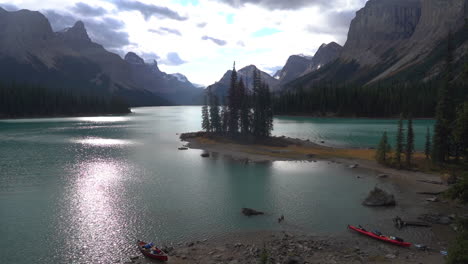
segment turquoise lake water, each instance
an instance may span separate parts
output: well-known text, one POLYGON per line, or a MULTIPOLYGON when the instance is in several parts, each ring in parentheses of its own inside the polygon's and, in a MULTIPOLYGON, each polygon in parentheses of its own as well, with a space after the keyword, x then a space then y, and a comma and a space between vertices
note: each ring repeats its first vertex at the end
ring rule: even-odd
MULTIPOLYGON (((177 151, 182 144, 176 134, 200 129, 200 107, 161 107, 157 108, 135 108, 132 115, 122 116, 10 120, 0 122, 0 263, 105 263, 122 262, 136 252, 134 244, 138 238, 163 243, 197 240, 240 231, 277 230, 303 230, 323 235, 345 229, 348 223, 370 224, 377 219, 393 217, 400 209, 377 210, 361 206, 360 202, 377 183, 391 191, 395 188, 376 179, 374 173, 359 169, 351 170, 344 165, 325 162, 276 162, 264 164, 242 164, 217 156, 202 160, 200 150, 177 151), (265 211, 267 215, 254 218, 243 217, 239 212, 243 206, 265 211), (287 219, 283 225, 277 224, 276 219, 282 213, 287 219)), ((392 134, 396 129, 396 120, 285 118, 275 118, 275 134, 321 141, 336 146, 372 147, 377 143, 384 129, 392 134)), ((427 125, 432 127, 433 121, 416 121, 415 128, 419 145, 421 147, 427 125)))

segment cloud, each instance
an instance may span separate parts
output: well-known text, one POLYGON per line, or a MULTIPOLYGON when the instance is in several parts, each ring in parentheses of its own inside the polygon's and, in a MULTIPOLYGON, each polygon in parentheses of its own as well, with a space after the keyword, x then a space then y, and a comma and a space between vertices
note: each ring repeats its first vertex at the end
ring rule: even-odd
POLYGON ((129 38, 129 34, 123 31, 119 31, 126 25, 122 21, 112 18, 105 18, 101 20, 90 19, 83 21, 88 30, 91 39, 109 49, 117 50, 121 48, 130 44, 129 38))
POLYGON ((81 2, 77 3, 72 7, 71 10, 76 13, 85 16, 91 16, 95 17, 98 16, 102 16, 106 14, 107 12, 104 8, 100 7, 93 7, 85 3, 81 2))
POLYGON ((169 54, 168 52, 166 59, 162 60, 161 63, 162 64, 172 66, 178 66, 186 63, 188 62, 180 58, 179 54, 175 52, 170 52, 169 54))
POLYGON ((323 8, 334 6, 336 0, 218 0, 218 1, 226 3, 234 7, 241 7, 246 4, 250 4, 259 5, 265 8, 272 10, 278 10, 276 9, 285 10, 294 10, 309 6, 315 6, 323 8))
POLYGON ((227 41, 211 37, 205 35, 205 36, 202 37, 202 40, 209 40, 220 46, 223 46, 227 44, 227 41))
POLYGON ((146 62, 150 62, 151 63, 155 60, 159 60, 160 58, 161 57, 156 54, 157 53, 151 52, 143 52, 142 51, 141 56, 146 62))
POLYGON ((176 12, 168 8, 169 7, 158 6, 150 4, 145 4, 138 1, 122 0, 115 0, 111 1, 116 5, 119 10, 124 11, 137 11, 141 13, 144 17, 147 20, 153 16, 160 18, 165 18, 182 21, 187 20, 187 18, 180 15, 176 12))
POLYGON ((326 34, 335 36, 340 42, 345 42, 346 38, 350 25, 351 21, 355 16, 356 11, 349 10, 347 11, 333 11, 327 12, 326 17, 327 18, 325 23, 317 24, 306 25, 305 30, 313 34, 326 34))
POLYGON ((274 66, 272 67, 264 67, 264 70, 269 74, 272 76, 274 76, 277 72, 283 68, 283 66, 274 66))
POLYGON ((6 10, 11 12, 12 11, 16 11, 20 9, 15 5, 7 3, 0 3, 0 7, 6 10))
POLYGON ((203 23, 199 23, 198 22, 197 27, 202 28, 206 27, 207 25, 207 23, 205 22, 201 22, 203 23))
POLYGON ((69 14, 65 14, 57 13, 56 11, 52 10, 45 10, 41 12, 48 18, 48 19, 54 31, 59 31, 73 26, 79 19, 78 19, 73 16, 69 14))
POLYGON ((168 34, 172 34, 180 36, 182 36, 182 34, 178 30, 165 27, 161 27, 158 29, 151 29, 148 31, 155 33, 163 35, 168 34))
POLYGON ((104 46, 106 48, 122 55, 121 48, 130 44, 129 39, 129 33, 122 31, 125 25, 124 21, 108 17, 96 19, 97 18, 90 18, 80 19, 68 13, 59 13, 53 10, 46 10, 42 12, 48 19, 54 31, 59 31, 72 26, 79 20, 82 20, 87 30, 88 34, 93 41, 104 46))

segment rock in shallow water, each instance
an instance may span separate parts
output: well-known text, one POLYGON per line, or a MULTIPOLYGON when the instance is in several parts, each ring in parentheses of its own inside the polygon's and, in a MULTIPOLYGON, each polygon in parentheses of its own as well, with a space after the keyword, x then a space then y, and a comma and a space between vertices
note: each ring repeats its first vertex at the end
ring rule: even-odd
POLYGON ((256 211, 256 210, 249 208, 242 208, 242 213, 247 216, 263 215, 264 213, 260 211, 256 211))
POLYGON ((377 187, 375 187, 369 194, 367 198, 364 200, 363 205, 370 206, 392 206, 396 205, 396 202, 393 194, 391 194, 377 187))

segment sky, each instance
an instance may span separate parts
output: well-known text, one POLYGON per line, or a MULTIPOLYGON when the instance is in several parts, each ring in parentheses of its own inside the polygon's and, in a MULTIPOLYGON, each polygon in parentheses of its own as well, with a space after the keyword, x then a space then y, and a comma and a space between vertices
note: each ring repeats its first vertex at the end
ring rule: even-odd
POLYGON ((366 0, 159 0, 155 1, 141 0, 12 0, 5 2, 0 1, 0 6, 10 11, 25 9, 39 11, 47 17, 55 31, 70 27, 78 20, 83 21, 92 40, 102 45, 108 50, 123 56, 128 52, 134 52, 149 62, 157 60, 160 69, 168 73, 181 73, 187 76, 194 84, 209 85, 219 80, 226 71, 230 69, 235 61, 238 69, 251 64, 271 74, 283 66, 290 55, 298 54, 313 55, 321 44, 335 41, 343 46, 346 41, 350 22, 357 11, 365 5, 366 0))

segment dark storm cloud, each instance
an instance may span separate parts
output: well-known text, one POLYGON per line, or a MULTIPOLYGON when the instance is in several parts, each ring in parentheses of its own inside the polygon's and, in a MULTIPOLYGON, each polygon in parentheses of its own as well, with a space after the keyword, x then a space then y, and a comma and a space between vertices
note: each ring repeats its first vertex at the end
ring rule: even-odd
POLYGON ((142 3, 138 1, 122 0, 114 0, 111 2, 116 5, 119 10, 124 11, 137 11, 141 13, 145 18, 147 20, 153 16, 161 18, 165 18, 177 20, 182 21, 187 20, 187 18, 180 15, 176 12, 166 7, 159 6, 151 4, 142 3))
POLYGON ((209 40, 220 46, 223 46, 227 44, 227 41, 211 37, 205 35, 205 36, 202 37, 202 40, 209 40))
POLYGON ((117 53, 121 54, 120 49, 125 46, 130 44, 129 40, 129 36, 127 32, 123 32, 121 31, 125 25, 123 21, 112 18, 107 18, 97 19, 93 18, 81 19, 75 17, 71 14, 67 13, 61 13, 51 10, 46 10, 42 12, 49 20, 54 31, 59 31, 73 26, 78 20, 82 20, 87 30, 88 34, 93 41, 104 46, 105 48, 117 53))
POLYGON ((172 66, 176 66, 181 65, 186 63, 188 62, 180 58, 179 54, 175 52, 171 52, 167 54, 167 58, 161 62, 162 64, 172 66))
POLYGON ((245 4, 254 4, 259 5, 272 10, 278 9, 287 10, 294 10, 309 6, 316 6, 322 8, 332 7, 339 0, 217 0, 223 2, 235 7, 243 6, 245 4))
POLYGON ((6 10, 11 12, 12 11, 16 11, 20 9, 16 6, 12 4, 6 3, 0 3, 0 7, 6 10))
POLYGON ((179 30, 163 27, 158 28, 160 29, 151 29, 148 31, 162 35, 168 34, 172 34, 180 36, 182 35, 179 30))
POLYGON ((72 11, 78 14, 85 16, 93 16, 91 17, 101 16, 107 13, 107 12, 104 8, 100 7, 93 7, 85 3, 79 2, 80 3, 76 3, 75 6, 72 7, 72 11))

